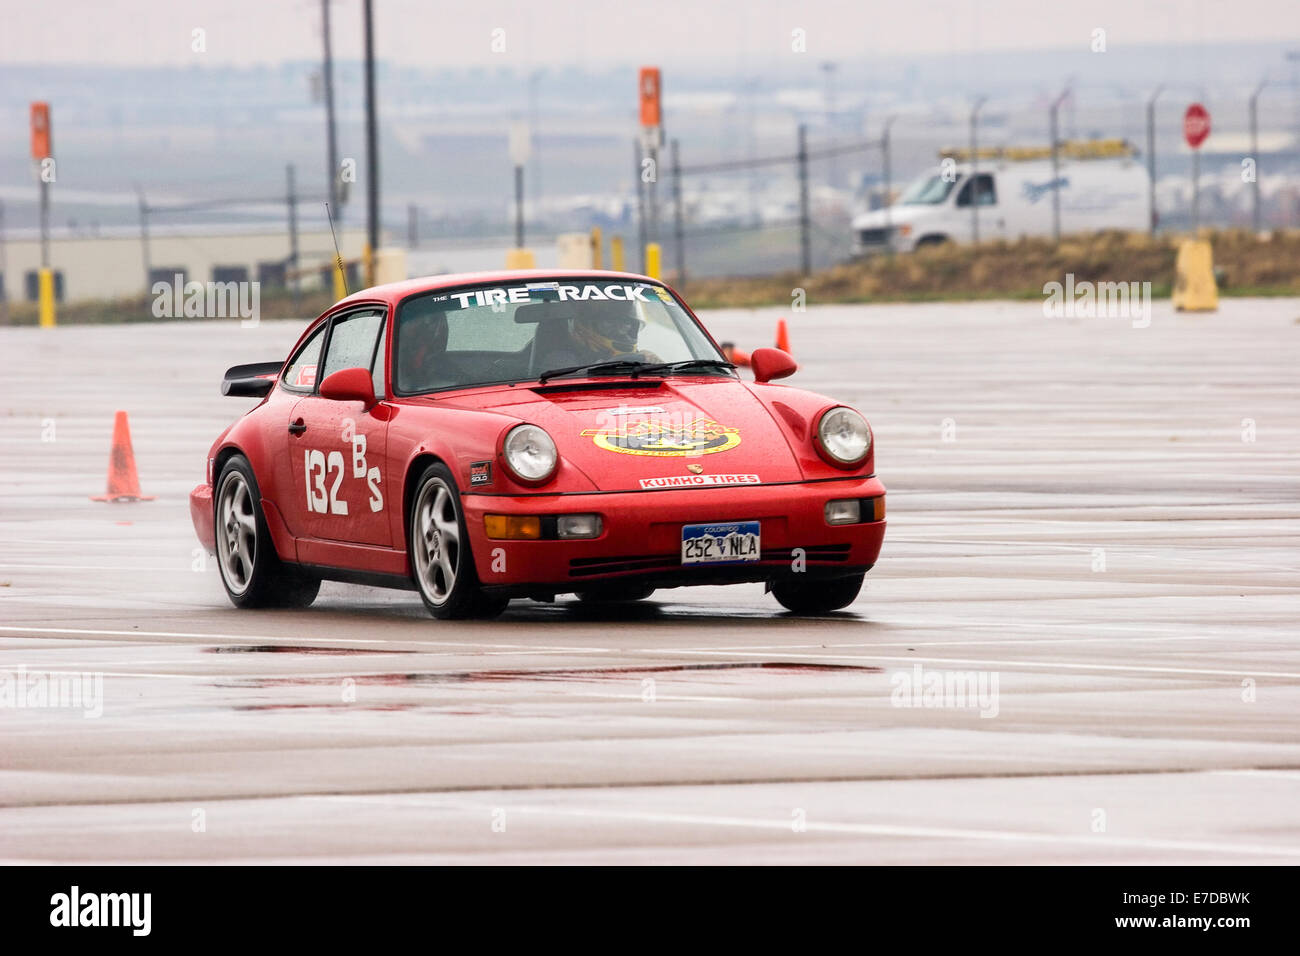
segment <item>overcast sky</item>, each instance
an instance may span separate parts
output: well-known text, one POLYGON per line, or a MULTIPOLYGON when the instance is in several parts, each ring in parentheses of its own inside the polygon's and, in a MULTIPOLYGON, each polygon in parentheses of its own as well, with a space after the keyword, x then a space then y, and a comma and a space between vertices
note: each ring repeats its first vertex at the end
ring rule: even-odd
MULTIPOLYGON (((760 69, 764 62, 790 56, 793 30, 806 30, 807 56, 820 60, 897 54, 1069 48, 1088 49, 1095 28, 1105 29, 1107 47, 1169 43, 1300 40, 1300 0, 826 0, 529 0, 375 0, 377 56, 404 65, 469 67, 596 66, 639 62, 760 69), (492 52, 493 30, 504 28, 505 52, 492 52)), ((320 1, 312 0, 3 0, 0 62, 82 63, 123 65, 264 64, 320 57, 320 1), (194 29, 205 30, 206 53, 191 51, 194 29)), ((356 58, 361 52, 361 0, 333 0, 333 33, 337 55, 356 58)))

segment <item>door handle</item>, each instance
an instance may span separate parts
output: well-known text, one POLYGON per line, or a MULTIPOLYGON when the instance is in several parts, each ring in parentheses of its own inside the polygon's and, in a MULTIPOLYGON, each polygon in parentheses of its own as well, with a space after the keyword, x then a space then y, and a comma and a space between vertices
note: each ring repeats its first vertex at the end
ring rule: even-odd
POLYGON ((295 435, 300 435, 304 433, 307 427, 304 421, 301 418, 288 425, 288 433, 295 435))

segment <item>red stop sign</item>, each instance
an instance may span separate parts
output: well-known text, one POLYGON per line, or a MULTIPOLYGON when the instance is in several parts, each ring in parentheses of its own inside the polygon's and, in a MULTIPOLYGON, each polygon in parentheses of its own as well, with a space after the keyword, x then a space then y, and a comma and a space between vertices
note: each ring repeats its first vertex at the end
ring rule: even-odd
POLYGON ((1210 116, 1207 110, 1200 103, 1193 103, 1188 108, 1184 116, 1183 129, 1185 140, 1192 149, 1198 149, 1209 135, 1211 130, 1210 116))

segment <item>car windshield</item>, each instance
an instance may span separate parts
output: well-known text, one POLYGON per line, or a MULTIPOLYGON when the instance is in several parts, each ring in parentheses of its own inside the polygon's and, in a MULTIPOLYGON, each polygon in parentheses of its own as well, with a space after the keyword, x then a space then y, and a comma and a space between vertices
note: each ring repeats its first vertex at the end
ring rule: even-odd
POLYGON ((936 174, 915 181, 905 190, 899 201, 903 205, 931 205, 943 203, 951 192, 955 184, 955 180, 950 181, 940 175, 936 174))
POLYGON ((633 280, 558 279, 438 290, 408 298, 398 308, 394 350, 395 392, 406 395, 476 385, 545 380, 567 375, 620 376, 685 374, 729 376, 734 373, 702 330, 665 287, 633 280))

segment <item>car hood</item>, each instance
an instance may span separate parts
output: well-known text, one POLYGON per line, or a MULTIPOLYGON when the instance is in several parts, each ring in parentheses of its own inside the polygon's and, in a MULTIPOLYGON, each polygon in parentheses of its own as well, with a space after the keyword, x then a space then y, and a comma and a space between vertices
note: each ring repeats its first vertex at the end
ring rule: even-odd
POLYGON ((650 487, 800 481, 801 469, 784 430, 745 383, 729 379, 684 377, 639 383, 627 381, 572 382, 560 379, 546 385, 493 390, 460 397, 456 403, 505 414, 543 427, 553 438, 562 457, 585 474, 600 491, 639 490, 650 487))
POLYGON ((895 204, 890 208, 888 217, 883 209, 863 213, 852 219, 852 229, 857 230, 883 228, 887 226, 896 226, 903 223, 915 223, 935 219, 946 207, 942 205, 907 205, 895 204))

